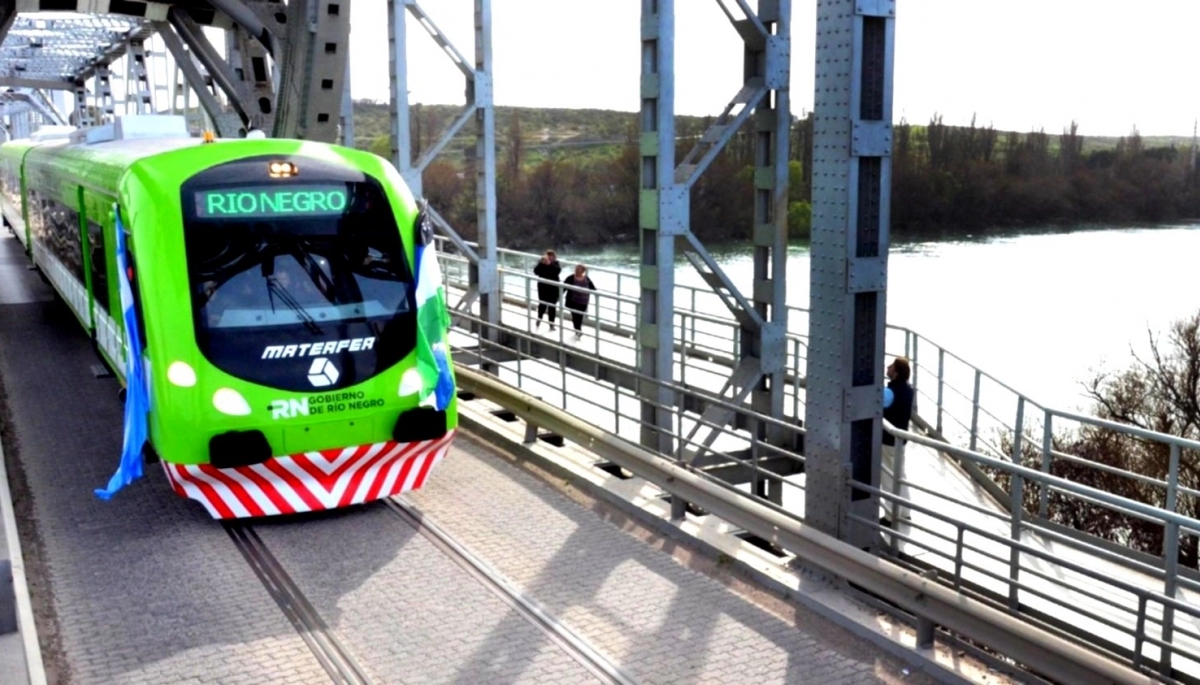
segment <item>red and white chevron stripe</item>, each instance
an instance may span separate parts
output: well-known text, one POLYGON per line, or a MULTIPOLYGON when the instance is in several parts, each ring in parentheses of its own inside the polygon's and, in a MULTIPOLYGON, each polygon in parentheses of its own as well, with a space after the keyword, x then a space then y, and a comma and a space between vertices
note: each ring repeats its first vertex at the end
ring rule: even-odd
POLYGON ((163 462, 170 484, 180 496, 200 501, 215 519, 257 517, 332 509, 375 500, 420 488, 433 468, 447 452, 454 434, 453 430, 436 440, 401 443, 389 441, 341 449, 309 452, 277 457, 256 465, 221 469, 208 464, 188 465, 163 462))

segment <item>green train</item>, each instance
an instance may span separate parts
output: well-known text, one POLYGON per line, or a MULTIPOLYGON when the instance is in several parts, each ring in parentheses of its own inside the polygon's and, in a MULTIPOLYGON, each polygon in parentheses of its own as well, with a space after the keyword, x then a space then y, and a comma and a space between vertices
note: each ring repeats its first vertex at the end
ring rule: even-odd
POLYGON ((94 340, 97 351, 131 392, 144 382, 143 406, 126 403, 126 456, 136 449, 138 475, 143 462, 161 461, 171 486, 179 495, 200 501, 215 519, 244 518, 337 508, 382 498, 420 487, 448 449, 457 425, 453 372, 446 346, 449 322, 428 220, 393 166, 379 156, 335 145, 284 139, 214 140, 189 136, 181 116, 125 117, 105 126, 0 145, 0 213, 37 267, 94 340), (141 420, 144 439, 131 440, 131 425, 141 420))

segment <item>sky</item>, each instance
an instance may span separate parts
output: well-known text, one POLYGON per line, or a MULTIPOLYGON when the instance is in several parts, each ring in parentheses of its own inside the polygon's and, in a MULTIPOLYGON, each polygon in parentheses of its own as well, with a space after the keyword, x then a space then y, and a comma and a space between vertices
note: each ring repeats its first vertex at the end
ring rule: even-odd
MULTIPOLYGON (((924 125, 936 113, 948 124, 988 123, 1001 130, 1060 132, 1075 119, 1084 135, 1126 135, 1136 126, 1142 135, 1191 135, 1200 110, 1200 80, 1191 75, 1200 49, 1194 36, 1200 28, 1200 1, 1187 0, 1008 0, 1000 4, 964 0, 897 0, 894 118, 924 125)), ((636 0, 492 0, 495 104, 509 106, 634 110, 638 109, 640 1, 636 0)), ((676 0, 676 114, 718 114, 741 87, 741 49, 738 37, 715 0, 676 0)), ((384 0, 358 1, 351 12, 352 96, 386 102, 389 98, 387 12, 384 0)), ((464 103, 463 76, 410 15, 408 24, 411 103, 464 103)), ((793 0, 791 108, 796 115, 812 109, 816 14, 816 0, 793 0)), ((468 60, 474 55, 472 0, 420 0, 420 6, 468 60)))

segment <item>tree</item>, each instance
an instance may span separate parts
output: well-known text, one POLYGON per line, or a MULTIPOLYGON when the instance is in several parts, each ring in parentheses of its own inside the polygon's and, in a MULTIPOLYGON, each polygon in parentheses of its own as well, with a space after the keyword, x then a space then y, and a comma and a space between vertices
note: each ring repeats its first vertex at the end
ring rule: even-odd
POLYGON ((515 184, 519 183, 522 169, 525 161, 525 146, 522 134, 520 115, 514 112, 507 127, 504 144, 506 149, 503 170, 509 182, 515 184))
MULTIPOLYGON (((1135 364, 1119 372, 1099 374, 1085 384, 1085 390, 1094 403, 1093 413, 1099 418, 1191 440, 1200 440, 1200 312, 1173 323, 1166 340, 1149 333, 1150 353, 1148 360, 1135 355, 1135 364)), ((1051 474, 1156 507, 1166 508, 1167 487, 1090 466, 1094 464, 1130 472, 1165 482, 1169 477, 1171 449, 1165 443, 1138 438, 1127 433, 1094 426, 1086 426, 1073 432, 1060 432, 1053 440, 1054 449, 1086 461, 1053 460, 1051 474)), ((1054 490, 1049 493, 1048 518, 1052 521, 1157 557, 1164 551, 1164 526, 1158 522, 1148 521, 1054 490)), ((1200 500, 1181 489, 1200 490, 1200 453, 1182 449, 1179 454, 1177 513, 1194 518, 1200 516, 1200 500)), ((1196 534, 1181 531, 1179 543, 1179 563, 1196 569, 1200 552, 1196 534)), ((1021 458, 1025 466, 1041 468, 1041 445, 1026 445, 1021 458)), ((1039 488, 1031 487, 1025 491, 1025 506, 1028 511, 1038 511, 1039 488)), ((1011 442, 1001 448, 1011 451, 1011 442)), ((998 479, 1004 487, 1007 478, 998 479)))

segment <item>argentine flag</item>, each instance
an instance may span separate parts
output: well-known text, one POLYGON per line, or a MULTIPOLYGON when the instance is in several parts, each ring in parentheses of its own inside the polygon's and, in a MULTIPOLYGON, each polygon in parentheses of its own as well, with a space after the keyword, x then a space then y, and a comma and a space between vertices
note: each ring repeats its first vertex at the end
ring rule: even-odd
POLYGON ((415 295, 417 310, 418 333, 417 346, 417 369, 421 378, 419 406, 430 406, 439 411, 446 410, 454 394, 454 383, 448 356, 447 337, 450 320, 446 307, 444 290, 435 248, 433 244, 432 226, 423 212, 417 236, 415 251, 415 295))
POLYGON ((94 490, 100 499, 108 500, 123 487, 143 475, 142 447, 148 435, 147 420, 149 401, 143 366, 143 351, 136 318, 126 256, 126 238, 118 207, 114 205, 116 229, 116 256, 120 297, 124 320, 126 353, 125 360, 126 390, 123 451, 117 470, 110 479, 106 488, 94 490))

